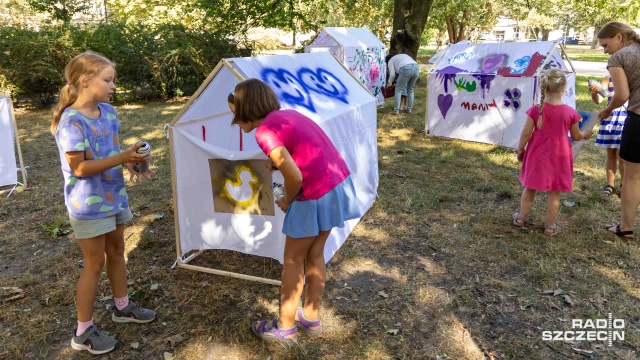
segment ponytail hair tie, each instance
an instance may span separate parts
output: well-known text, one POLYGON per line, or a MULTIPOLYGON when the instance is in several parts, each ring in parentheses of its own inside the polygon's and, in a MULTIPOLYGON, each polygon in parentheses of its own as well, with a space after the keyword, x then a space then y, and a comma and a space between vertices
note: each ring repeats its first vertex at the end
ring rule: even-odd
POLYGON ((554 81, 556 84, 560 82, 561 80, 561 78, 556 78, 554 81))

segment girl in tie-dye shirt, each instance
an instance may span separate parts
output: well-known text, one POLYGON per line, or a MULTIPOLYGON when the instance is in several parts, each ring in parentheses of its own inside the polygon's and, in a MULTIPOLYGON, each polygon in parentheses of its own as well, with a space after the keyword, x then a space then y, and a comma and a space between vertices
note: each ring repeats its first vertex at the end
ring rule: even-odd
POLYGON ((115 109, 107 103, 115 90, 115 67, 112 62, 98 54, 88 52, 76 56, 65 68, 66 85, 61 89, 59 102, 54 114, 51 130, 55 137, 59 152, 64 181, 64 193, 71 226, 83 254, 84 265, 77 285, 76 302, 78 322, 71 340, 71 347, 76 350, 87 351, 92 354, 104 354, 114 349, 117 341, 98 330, 92 318, 99 281, 105 262, 115 304, 112 308, 112 321, 146 323, 155 319, 156 312, 141 307, 128 299, 126 262, 124 256, 124 224, 132 219, 123 176, 123 166, 128 168, 132 179, 135 175, 141 182, 144 176, 149 179, 153 171, 143 174, 134 171, 133 164, 148 161, 150 154, 139 154, 135 151, 144 143, 139 143, 121 152, 118 131, 120 126, 115 109))

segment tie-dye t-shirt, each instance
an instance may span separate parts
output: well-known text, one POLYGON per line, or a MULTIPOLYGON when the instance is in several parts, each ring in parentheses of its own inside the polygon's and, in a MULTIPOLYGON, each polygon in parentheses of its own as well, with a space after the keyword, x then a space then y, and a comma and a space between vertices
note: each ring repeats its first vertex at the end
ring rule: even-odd
POLYGON ((81 220, 88 220, 108 217, 128 208, 127 196, 123 174, 123 166, 119 165, 115 167, 94 175, 82 177, 74 176, 65 157, 66 152, 84 151, 86 159, 90 160, 106 158, 120 153, 120 149, 118 133, 120 126, 115 109, 111 105, 99 102, 100 118, 90 118, 71 108, 66 108, 63 112, 55 136, 59 151, 61 162, 61 166, 65 182, 64 187, 65 203, 71 217, 81 220))

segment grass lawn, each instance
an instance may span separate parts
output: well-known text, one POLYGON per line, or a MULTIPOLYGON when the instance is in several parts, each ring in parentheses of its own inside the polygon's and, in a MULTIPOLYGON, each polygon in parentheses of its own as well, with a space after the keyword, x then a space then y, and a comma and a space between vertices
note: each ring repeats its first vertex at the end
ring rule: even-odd
MULTIPOLYGON (((327 286, 321 310, 325 332, 321 339, 301 335, 298 345, 288 348, 259 341, 249 330, 250 321, 277 315, 279 287, 171 267, 176 257, 168 141, 161 131, 187 100, 116 105, 122 123, 121 142, 129 147, 142 137, 153 144, 153 165, 159 174, 149 183, 129 184, 130 205, 136 216, 125 232, 131 299, 158 312, 160 318, 147 325, 113 323, 106 308, 111 294, 106 273, 100 283, 93 321, 120 340, 118 348, 103 359, 166 359, 166 353, 180 359, 638 359, 640 346, 640 253, 637 241, 623 242, 600 228, 602 224, 619 219, 619 197, 603 198, 598 191, 605 181, 605 152, 595 147, 592 139, 585 145, 575 166, 574 192, 562 194, 562 200, 574 201, 575 207, 561 207, 559 221, 567 230, 554 239, 542 235, 545 195, 537 197, 533 213, 534 224, 522 230, 511 225, 511 215, 518 210, 521 187, 518 181, 520 167, 513 150, 498 146, 432 137, 424 135, 426 83, 422 74, 416 93, 415 111, 409 115, 391 116, 390 98, 378 114, 378 132, 380 184, 376 201, 328 266, 327 286), (625 339, 608 346, 602 341, 542 341, 542 331, 571 330, 571 319, 605 319, 608 313, 625 321, 625 339)), ((66 218, 57 150, 49 130, 50 112, 17 108, 17 120, 25 165, 29 165, 29 189, 20 195, 0 198, 0 300, 0 359, 89 359, 93 356, 75 352, 69 345, 75 323, 75 288, 82 256, 72 234, 54 238, 42 226, 66 218)), ((210 267, 277 278, 281 268, 275 261, 226 251, 209 251, 197 259, 210 267)), ((578 108, 596 110, 587 95, 586 78, 577 77, 578 108)))

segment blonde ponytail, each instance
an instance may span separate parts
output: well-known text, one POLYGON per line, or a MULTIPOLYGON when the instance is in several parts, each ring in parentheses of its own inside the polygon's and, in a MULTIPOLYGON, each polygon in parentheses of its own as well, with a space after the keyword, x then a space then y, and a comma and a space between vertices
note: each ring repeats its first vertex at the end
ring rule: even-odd
POLYGON ((74 103, 77 99, 77 92, 73 91, 71 84, 67 84, 60 90, 58 103, 55 108, 54 113, 54 118, 51 125, 50 130, 55 136, 57 128, 60 121, 61 116, 64 110, 69 106, 74 103))

